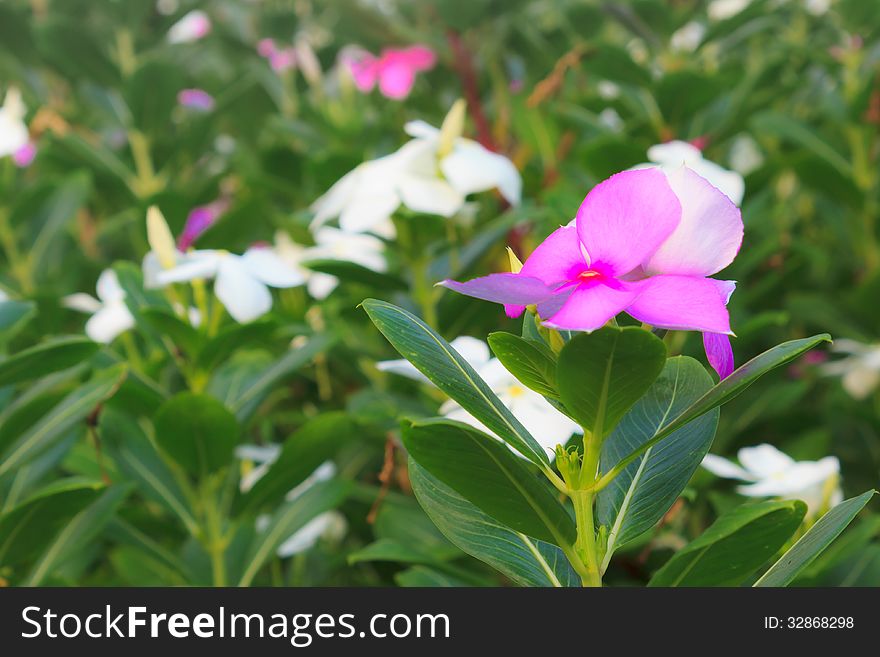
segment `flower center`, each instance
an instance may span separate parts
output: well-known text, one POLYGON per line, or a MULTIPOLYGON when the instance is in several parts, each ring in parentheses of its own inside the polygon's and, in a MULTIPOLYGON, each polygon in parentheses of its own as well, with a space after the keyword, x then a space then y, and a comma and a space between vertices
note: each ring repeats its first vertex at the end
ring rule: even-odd
POLYGON ((583 271, 578 274, 577 278, 581 281, 585 281, 593 279, 602 277, 603 276, 600 272, 593 270, 589 269, 583 271))
POLYGON ((511 398, 515 398, 520 397, 525 394, 525 390, 522 386, 513 385, 508 388, 508 394, 511 398))

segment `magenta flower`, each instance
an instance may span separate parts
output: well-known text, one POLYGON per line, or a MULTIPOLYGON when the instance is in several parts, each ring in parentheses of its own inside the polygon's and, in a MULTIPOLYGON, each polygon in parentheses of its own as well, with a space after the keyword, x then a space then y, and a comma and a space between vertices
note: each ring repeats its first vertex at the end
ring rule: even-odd
POLYGON ((177 98, 179 104, 184 107, 206 112, 210 111, 214 108, 215 102, 214 98, 204 90, 194 88, 190 89, 184 89, 179 92, 177 98))
POLYGON ((421 45, 401 49, 383 49, 382 53, 377 57, 365 51, 359 51, 345 56, 343 60, 352 74, 355 84, 360 91, 368 93, 378 84, 380 92, 389 99, 402 100, 409 95, 414 84, 416 73, 432 69, 436 62, 436 55, 432 49, 421 45))
POLYGON ((532 253, 518 273, 499 273, 462 283, 446 280, 440 284, 463 294, 504 304, 509 317, 518 317, 527 305, 533 305, 546 326, 563 330, 596 331, 622 311, 652 326, 674 330, 694 330, 704 332, 704 344, 709 361, 723 379, 733 371, 733 358, 728 335, 732 335, 726 306, 736 282, 708 278, 732 263, 742 243, 743 227, 739 209, 721 192, 691 170, 683 167, 668 173, 655 168, 621 172, 596 186, 587 196, 578 211, 575 224, 557 229, 532 253))
POLYGON ((295 67, 297 63, 296 49, 292 47, 278 48, 272 39, 267 38, 259 41, 257 45, 257 51, 259 55, 267 59, 272 69, 276 72, 282 72, 295 67))
POLYGON ((21 168, 26 168, 30 166, 34 160, 37 154, 37 148, 36 143, 32 141, 29 141, 12 154, 12 160, 16 167, 21 168))
POLYGON ((228 208, 229 202, 224 199, 219 199, 211 203, 193 208, 188 215, 184 228, 178 239, 177 248, 182 252, 188 250, 202 234, 210 228, 228 208))

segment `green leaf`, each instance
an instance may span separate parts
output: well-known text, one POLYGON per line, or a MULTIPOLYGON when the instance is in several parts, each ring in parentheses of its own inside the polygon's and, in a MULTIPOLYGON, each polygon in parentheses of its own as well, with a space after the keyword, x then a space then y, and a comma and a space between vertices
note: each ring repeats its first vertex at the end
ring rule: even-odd
POLYGON ((237 501, 236 510, 242 513, 253 511, 266 504, 278 501, 293 488, 300 484, 319 466, 334 455, 341 446, 355 435, 356 424, 344 412, 329 412, 311 419, 285 441, 278 458, 248 492, 237 501))
POLYGON ((73 517, 97 498, 104 487, 102 483, 74 478, 54 482, 0 517, 0 565, 5 566, 15 565, 39 552, 69 521, 73 517))
POLYGON ((556 493, 546 480, 502 443, 469 425, 449 420, 436 419, 410 425, 403 430, 403 442, 413 460, 488 514, 513 530, 562 547, 570 546, 575 541, 576 529, 570 515, 558 500, 556 493))
POLYGON ((29 241, 28 256, 29 266, 32 272, 46 279, 63 272, 59 269, 64 260, 58 257, 58 249, 51 249, 52 245, 66 234, 65 225, 72 221, 86 203, 92 191, 91 177, 81 170, 67 177, 54 187, 50 195, 43 203, 36 215, 29 217, 29 223, 38 229, 29 241))
POLYGON ((31 302, 12 300, 0 301, 0 336, 4 341, 8 339, 22 327, 36 312, 36 304, 31 302))
POLYGON ((792 142, 810 151, 828 163, 846 177, 852 177, 852 167, 848 158, 837 151, 820 133, 815 127, 805 125, 790 115, 771 111, 765 111, 754 116, 750 121, 757 134, 764 133, 776 136, 786 141, 792 142))
POLYGON ((549 397, 558 398, 559 394, 556 385, 556 358, 551 350, 542 342, 525 339, 510 333, 502 332, 497 332, 488 335, 488 342, 493 352, 505 367, 511 373, 524 385, 534 391, 549 397))
POLYGON ((324 273, 334 276, 344 282, 355 283, 379 290, 404 290, 408 288, 408 284, 404 280, 387 273, 378 272, 353 262, 327 259, 316 259, 303 262, 304 266, 313 271, 324 273))
POLYGON ((405 310, 391 304, 373 299, 367 299, 362 304, 372 321, 400 354, 409 361, 433 383, 500 438, 512 446, 524 456, 541 467, 546 467, 548 459, 545 451, 502 403, 468 363, 441 337, 423 322, 405 310))
POLYGON ((395 582, 401 587, 424 588, 428 587, 432 588, 441 587, 462 587, 469 586, 469 583, 456 577, 425 566, 418 565, 400 572, 395 575, 395 582))
POLYGON ((0 362, 0 386, 8 385, 41 377, 47 374, 74 366, 88 358, 98 350, 101 346, 83 337, 66 337, 55 339, 24 350, 0 362))
MULTIPOLYGON (((662 518, 684 488, 710 447, 717 427, 719 412, 717 408, 669 435, 666 440, 650 448, 638 459, 629 464, 597 497, 597 520, 608 529, 608 541, 603 566, 607 567, 613 552, 649 529, 662 518)), ((602 446, 600 472, 609 464, 614 464, 652 437, 668 418, 676 416, 712 387, 712 379, 700 363, 689 357, 679 356, 668 359, 662 373, 647 392, 624 417, 602 446)))
POLYGON ((649 581, 649 586, 735 586, 740 584, 778 551, 798 528, 806 512, 806 505, 800 500, 771 501, 740 505, 720 517, 699 537, 675 554, 649 581))
POLYGON ((103 402, 113 395, 119 387, 127 374, 127 367, 123 364, 100 372, 70 393, 58 404, 33 425, 22 432, 15 441, 15 435, 8 435, 9 431, 6 425, 0 428, 0 476, 26 463, 48 449, 70 429, 78 423, 84 420, 103 402))
POLYGON ((276 322, 269 320, 264 320, 243 324, 234 324, 224 327, 209 341, 201 349, 198 353, 196 364, 202 370, 209 371, 218 366, 221 362, 242 345, 255 346, 269 336, 275 328, 276 322))
POLYGON ((117 467, 127 478, 136 483, 141 494, 147 498, 160 504, 180 519, 189 532, 194 535, 198 534, 199 526, 184 493, 173 472, 160 455, 139 424, 119 410, 108 408, 102 412, 99 422, 99 432, 104 448, 117 467))
POLYGON ((876 491, 872 490, 844 501, 831 509, 824 515, 774 564, 764 574, 753 586, 759 587, 783 587, 789 584, 821 553, 836 539, 874 495, 876 491))
POLYGON ((105 489, 97 499, 71 519, 52 540, 37 560, 24 583, 25 586, 37 586, 70 556, 87 544, 101 531, 110 520, 131 489, 130 485, 118 484, 105 489))
POLYGON ((351 565, 364 562, 385 561, 403 563, 434 564, 437 560, 432 556, 418 550, 417 548, 402 544, 390 539, 380 539, 348 555, 347 561, 351 565))
POLYGON ((580 580, 558 546, 531 538, 522 533, 514 531, 502 525, 410 459, 409 464, 409 475, 413 490, 421 506, 442 533, 461 550, 486 563, 520 585, 540 587, 560 587, 579 586, 580 580))
POLYGON ((187 471, 197 477, 205 476, 227 465, 232 461, 234 449, 238 441, 240 430, 235 417, 217 400, 210 396, 189 392, 182 392, 162 404, 154 416, 155 438, 160 448, 187 471))
POLYGON ((822 342, 832 340, 828 334, 822 334, 811 337, 782 343, 757 356, 743 365, 717 384, 672 420, 665 424, 653 436, 623 458, 612 468, 601 477, 597 485, 599 489, 603 488, 619 473, 648 449, 698 417, 736 397, 759 378, 770 371, 793 360, 822 342))
POLYGON ((318 515, 338 507, 346 498, 350 490, 350 483, 342 480, 331 480, 317 483, 295 499, 281 506, 276 513, 272 515, 265 531, 258 533, 249 547, 245 561, 246 565, 238 585, 249 586, 260 569, 284 541, 318 515))
POLYGON ((302 345, 291 349, 269 367, 263 370, 246 388, 240 389, 226 402, 240 422, 246 421, 252 414, 274 385, 313 360, 315 356, 329 348, 336 339, 326 335, 315 335, 302 345))
POLYGON ((557 383, 561 399, 573 418, 598 438, 604 438, 617 424, 623 416, 648 389, 663 369, 667 350, 662 341, 650 332, 636 327, 618 328, 606 327, 589 334, 580 334, 571 339, 560 352, 557 368, 557 383))
POLYGON ((143 308, 140 314, 142 321, 153 331, 157 334, 166 336, 191 359, 198 351, 201 339, 198 331, 169 309, 159 308, 143 308))

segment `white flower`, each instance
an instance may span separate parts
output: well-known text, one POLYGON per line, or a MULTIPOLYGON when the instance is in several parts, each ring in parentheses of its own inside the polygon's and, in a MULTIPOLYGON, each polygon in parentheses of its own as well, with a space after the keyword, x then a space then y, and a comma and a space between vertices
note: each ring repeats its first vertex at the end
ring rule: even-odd
POLYGON ((91 340, 101 343, 109 343, 123 332, 134 327, 135 321, 125 302, 125 292, 120 285, 116 274, 113 270, 107 269, 102 272, 96 284, 97 299, 85 293, 77 293, 66 297, 61 301, 65 307, 92 315, 86 323, 85 328, 85 333, 91 340))
POLYGON ((694 52, 700 45, 706 33, 706 27, 702 23, 695 21, 690 21, 672 34, 670 41, 670 45, 673 50, 683 52, 694 52))
POLYGON ((453 107, 440 130, 421 121, 408 122, 404 130, 414 138, 394 153, 362 164, 342 178, 311 206, 315 214, 313 226, 320 226, 337 217, 341 229, 347 232, 372 232, 385 237, 393 236, 394 228, 391 217, 401 204, 416 212, 451 217, 463 207, 468 194, 496 188, 510 204, 517 205, 520 201, 521 179, 513 163, 504 156, 491 152, 478 143, 460 136, 464 118, 464 106, 460 100, 453 107))
POLYGON ((880 344, 865 344, 849 339, 835 340, 831 351, 849 355, 844 358, 821 366, 822 371, 825 375, 842 377, 842 384, 844 388, 853 398, 861 400, 871 394, 880 384, 880 344))
POLYGON ((192 42, 201 39, 209 33, 212 27, 210 19, 204 11, 198 10, 193 10, 185 15, 170 28, 167 34, 167 38, 169 42, 175 44, 192 42))
POLYGON ((730 162, 733 169, 744 176, 759 168, 764 163, 764 157, 754 139, 748 135, 742 134, 735 138, 731 147, 730 156, 730 162))
POLYGON ((600 80, 597 86, 597 90, 600 97, 605 100, 613 100, 620 96, 620 87, 616 84, 607 80, 600 80))
POLYGON ((624 124, 623 120, 615 109, 609 107, 604 109, 599 113, 598 118, 599 124, 613 132, 620 132, 623 130, 624 124))
POLYGON ((307 247, 294 243, 284 231, 277 231, 275 238, 275 250, 279 257, 289 266, 298 270, 304 278, 310 295, 316 299, 324 299, 335 289, 339 282, 336 276, 308 269, 307 265, 309 260, 331 260, 351 262, 377 272, 387 272, 387 263, 384 253, 384 242, 374 236, 367 234, 347 233, 339 229, 325 226, 316 230, 313 236, 316 243, 314 247, 307 247))
POLYGON ((29 132, 24 120, 26 109, 18 89, 11 86, 7 90, 3 105, 0 108, 0 157, 12 155, 19 151, 27 145, 29 140, 29 132))
POLYGON ((705 179, 730 198, 736 205, 740 205, 744 194, 745 184, 742 176, 734 171, 730 171, 711 161, 703 158, 702 153, 698 148, 686 142, 676 140, 653 146, 647 152, 649 162, 633 168, 644 168, 652 166, 658 166, 665 171, 675 170, 683 164, 705 179))
POLYGON ((751 482, 736 489, 740 494, 751 497, 775 497, 785 499, 800 499, 808 505, 808 514, 812 515, 824 508, 838 504, 843 498, 838 483, 840 466, 837 458, 830 456, 817 461, 796 461, 768 443, 756 446, 740 449, 737 454, 740 466, 727 459, 711 454, 706 455, 702 463, 705 468, 717 476, 751 482))
MULTIPOLYGON (((325 537, 331 540, 341 540, 347 529, 347 522, 344 516, 337 511, 332 510, 318 515, 284 540, 275 552, 279 557, 284 558, 307 551, 321 539, 325 537)), ((240 490, 246 494, 280 456, 280 446, 276 445, 264 446, 242 445, 236 448, 236 456, 241 460, 250 462, 255 466, 240 479, 240 490)), ((336 467, 332 462, 328 461, 321 465, 299 485, 286 494, 285 500, 290 502, 298 498, 316 483, 328 480, 336 475, 336 467)), ((256 525, 257 530, 262 532, 267 530, 271 521, 269 515, 262 515, 257 518, 256 525)))
POLYGON ((708 7, 708 15, 710 19, 720 21, 734 16, 744 10, 751 2, 751 0, 713 0, 708 7))
POLYGON ((144 261, 144 278, 146 287, 161 287, 172 283, 187 282, 199 279, 215 279, 214 290, 216 296, 233 318, 240 323, 250 322, 271 310, 272 298, 269 287, 286 288, 304 284, 304 277, 297 270, 287 265, 270 247, 251 247, 242 256, 219 250, 196 250, 180 255, 174 267, 156 270, 154 258, 147 257, 144 261))
POLYGON ((805 5, 807 12, 815 16, 825 15, 830 8, 831 4, 831 0, 805 0, 805 5))
MULTIPOLYGON (((522 385, 503 365, 498 359, 491 358, 488 344, 473 337, 461 336, 450 343, 475 370, 502 402, 547 452, 552 455, 557 445, 566 443, 573 433, 582 433, 582 429, 572 420, 553 407, 544 397, 522 385)), ((482 423, 451 399, 440 407, 441 414, 491 433, 482 423)), ((414 366, 404 359, 376 363, 378 369, 422 381, 428 381, 414 366)))

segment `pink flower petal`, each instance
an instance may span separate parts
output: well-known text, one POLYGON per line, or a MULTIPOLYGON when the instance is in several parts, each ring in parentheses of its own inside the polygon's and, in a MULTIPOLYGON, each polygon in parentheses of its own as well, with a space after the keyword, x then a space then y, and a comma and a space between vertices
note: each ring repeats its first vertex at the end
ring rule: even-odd
POLYGON ((181 106, 202 111, 209 111, 213 109, 215 102, 212 96, 202 89, 193 88, 191 89, 184 89, 179 92, 177 97, 178 102, 181 106))
POLYGON ((681 203, 681 220, 676 229, 643 266, 648 274, 675 274, 691 276, 709 276, 725 268, 732 262, 739 250, 743 237, 743 224, 740 211, 728 197, 695 172, 684 166, 667 174, 670 186, 681 203))
POLYGON ((363 52, 357 56, 353 56, 345 60, 354 80, 356 87, 362 92, 368 92, 372 90, 375 85, 379 75, 379 60, 369 53, 363 52))
POLYGON ((703 337, 704 348, 708 360, 710 364, 722 380, 729 376, 734 370, 734 358, 729 336, 724 334, 704 332, 703 337))
POLYGON ((621 172, 604 181, 592 189, 579 208, 576 220, 578 234, 593 262, 607 265, 614 276, 622 276, 632 271, 648 260, 677 227, 681 216, 681 206, 670 186, 664 173, 654 168, 621 172))
POLYGON ((421 45, 416 45, 402 49, 392 49, 386 50, 383 54, 383 59, 396 60, 402 62, 414 71, 424 71, 429 70, 435 66, 437 57, 435 53, 431 48, 421 45))
POLYGON ((531 254, 526 260, 520 272, 522 275, 537 278, 548 285, 558 284, 576 279, 579 273, 587 267, 587 263, 576 228, 572 226, 565 226, 559 228, 548 236, 531 254))
POLYGON ((561 309, 546 320, 545 325, 559 329, 581 331, 592 331, 600 328, 619 313, 628 308, 638 295, 640 283, 627 283, 614 281, 613 286, 602 283, 588 285, 582 284, 571 294, 561 309))
POLYGON ((674 330, 694 330, 730 334, 729 315, 726 306, 733 282, 697 277, 671 275, 669 276, 655 276, 642 281, 643 286, 639 295, 627 310, 630 315, 639 320, 658 327, 674 330))
POLYGON ((388 98, 395 100, 401 100, 407 97, 411 91, 415 81, 415 70, 405 61, 395 59, 390 61, 382 61, 379 66, 379 88, 381 93, 388 98))
POLYGON ((12 155, 12 160, 16 167, 21 168, 26 168, 32 164, 37 154, 37 146, 33 141, 29 141, 23 146, 17 150, 12 155))
POLYGON ((269 58, 276 52, 276 48, 275 44, 273 40, 269 38, 264 38, 259 41, 257 45, 257 51, 259 55, 265 58, 269 58))
POLYGON ((553 296, 555 289, 536 278, 510 273, 498 273, 474 279, 463 283, 449 280, 445 280, 437 284, 465 295, 493 302, 523 306, 539 303, 553 296))

